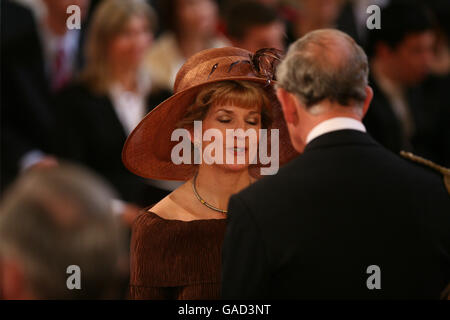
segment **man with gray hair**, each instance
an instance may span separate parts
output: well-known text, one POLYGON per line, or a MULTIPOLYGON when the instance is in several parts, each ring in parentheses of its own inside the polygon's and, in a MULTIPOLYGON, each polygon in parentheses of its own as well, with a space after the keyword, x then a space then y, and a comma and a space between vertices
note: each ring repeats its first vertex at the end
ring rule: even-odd
POLYGON ((124 237, 119 223, 113 215, 111 209, 111 200, 114 194, 109 187, 95 176, 81 168, 70 165, 62 165, 58 167, 31 171, 20 178, 7 192, 0 208, 0 298, 9 299, 86 299, 119 298, 121 287, 127 276, 127 260, 124 237))
MULTIPOLYGON (((450 199, 440 172, 449 175, 449 170, 430 164, 433 168, 403 159, 382 147, 368 135, 362 122, 374 94, 368 84, 368 64, 366 55, 351 37, 337 30, 325 29, 311 32, 293 43, 277 71, 277 95, 281 103, 293 146, 302 154, 281 169, 277 175, 264 178, 230 199, 228 225, 223 247, 222 293, 224 298, 375 299, 439 298, 450 279, 450 199)), ((405 156, 429 164, 411 155, 405 156)), ((446 181, 450 190, 450 176, 446 181)))

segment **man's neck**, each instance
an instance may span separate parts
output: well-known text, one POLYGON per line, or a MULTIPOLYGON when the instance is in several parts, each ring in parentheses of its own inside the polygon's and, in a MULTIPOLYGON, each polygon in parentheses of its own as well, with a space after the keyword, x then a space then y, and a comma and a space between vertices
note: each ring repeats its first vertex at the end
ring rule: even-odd
POLYGON ((305 119, 303 122, 301 135, 305 145, 313 139, 310 137, 317 137, 317 133, 322 133, 322 129, 313 131, 317 126, 325 127, 327 132, 332 129, 345 129, 346 127, 353 128, 357 128, 361 129, 362 123, 363 111, 361 107, 356 105, 352 105, 344 106, 334 102, 328 101, 324 101, 313 107, 309 111, 305 110, 299 116, 305 119), (331 123, 331 126, 321 125, 323 123, 331 123), (317 112, 316 116, 310 112, 317 112), (310 135, 311 131, 314 134, 310 135))
POLYGON ((362 122, 354 117, 342 116, 338 117, 333 117, 323 121, 319 123, 314 127, 312 129, 308 134, 306 138, 306 144, 307 144, 316 138, 322 135, 330 132, 349 129, 350 130, 354 130, 364 132, 366 132, 365 126, 362 123, 362 122))

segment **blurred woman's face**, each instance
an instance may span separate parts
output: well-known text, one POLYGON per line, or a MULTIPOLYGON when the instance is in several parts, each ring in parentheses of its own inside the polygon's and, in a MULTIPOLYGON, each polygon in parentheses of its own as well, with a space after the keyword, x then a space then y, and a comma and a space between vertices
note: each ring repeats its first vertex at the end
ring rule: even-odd
POLYGON ((217 23, 217 5, 211 0, 176 0, 177 8, 177 19, 178 29, 181 33, 205 35, 210 35, 215 31, 217 23))
MULTIPOLYGON (((238 171, 248 169, 251 160, 256 159, 258 147, 259 135, 259 129, 261 129, 261 110, 257 107, 242 107, 224 104, 219 104, 212 105, 202 123, 203 134, 207 129, 216 129, 220 131, 223 138, 222 144, 223 164, 213 164, 227 170, 238 171), (256 133, 255 139, 250 139, 242 135, 233 135, 235 129, 242 129, 244 132, 250 129, 256 133), (241 164, 237 163, 238 157, 245 159, 245 163, 241 164), (227 134, 232 142, 233 140, 233 145, 227 145, 227 134), (232 163, 227 163, 227 157, 233 159, 232 163)), ((204 157, 207 157, 208 152, 204 152, 206 147, 215 141, 203 141, 202 146, 202 153, 204 157)), ((212 156, 216 156, 213 152, 212 156)))
POLYGON ((133 68, 138 66, 141 62, 153 40, 153 35, 150 29, 149 22, 145 17, 139 16, 132 16, 123 29, 111 42, 108 53, 110 58, 110 62, 125 67, 133 68))
POLYGON ((306 14, 311 15, 313 20, 327 26, 334 24, 339 14, 340 9, 341 5, 341 1, 337 0, 301 0, 300 4, 301 3, 306 11, 306 14))

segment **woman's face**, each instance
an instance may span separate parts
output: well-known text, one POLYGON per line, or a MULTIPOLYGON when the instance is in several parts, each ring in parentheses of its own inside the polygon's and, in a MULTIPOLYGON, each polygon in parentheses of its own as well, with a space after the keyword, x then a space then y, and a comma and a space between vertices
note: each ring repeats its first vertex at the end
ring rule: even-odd
MULTIPOLYGON (((259 107, 242 107, 220 103, 212 105, 202 123, 203 135, 207 129, 217 129, 223 138, 221 143, 222 157, 222 164, 213 164, 219 166, 223 169, 237 171, 248 169, 251 160, 256 159, 258 150, 259 132, 261 128, 261 111, 259 107), (241 134, 247 132, 255 135, 251 138, 247 135, 241 134), (238 163, 238 158, 242 159, 244 163, 238 163), (242 129, 240 133, 235 129, 242 129)), ((205 149, 215 141, 202 141, 202 147, 203 161, 208 157, 209 152, 205 152, 205 149)), ((211 152, 211 156, 216 156, 215 152, 211 152)), ((208 147, 211 151, 212 146, 208 147)))
POLYGON ((153 39, 153 35, 150 29, 148 20, 142 16, 132 16, 122 30, 111 42, 109 49, 109 54, 110 62, 122 68, 135 68, 140 64, 144 56, 151 44, 153 39))
POLYGON ((206 36, 211 34, 215 31, 217 23, 217 5, 211 0, 177 0, 177 16, 178 30, 182 33, 202 35, 206 36))

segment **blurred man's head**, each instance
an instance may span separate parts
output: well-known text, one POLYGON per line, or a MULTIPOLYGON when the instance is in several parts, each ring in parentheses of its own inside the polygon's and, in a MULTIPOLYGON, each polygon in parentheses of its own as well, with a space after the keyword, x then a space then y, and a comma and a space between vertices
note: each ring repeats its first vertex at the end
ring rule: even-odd
POLYGON ((403 85, 413 85, 418 83, 424 79, 428 73, 433 59, 434 34, 432 30, 432 22, 428 9, 414 1, 396 1, 381 10, 381 29, 376 29, 370 30, 369 35, 368 51, 372 61, 378 64, 382 64, 381 71, 385 73, 392 80, 403 85))
POLYGON ((341 6, 343 2, 339 0, 297 0, 303 18, 310 19, 314 24, 316 26, 326 27, 330 27, 335 24, 337 18, 338 18, 341 6))
POLYGON ((158 3, 160 18, 164 28, 172 32, 178 37, 185 37, 189 38, 193 37, 208 38, 212 37, 216 32, 218 20, 218 6, 215 0, 159 0, 158 3))
POLYGON ((67 30, 66 24, 67 20, 72 13, 72 11, 67 12, 67 7, 74 5, 79 7, 80 11, 80 17, 83 21, 87 16, 91 0, 42 0, 45 5, 46 12, 48 17, 47 21, 51 30, 57 34, 61 33, 65 33, 67 30))
POLYGON ((268 48, 270 47, 284 50, 284 43, 285 27, 283 23, 279 18, 275 9, 256 1, 245 1, 235 3, 228 8, 226 15, 226 26, 227 34, 231 41, 233 46, 242 48, 254 52, 261 48, 268 48))
POLYGON ((120 228, 111 212, 111 201, 113 194, 110 189, 95 177, 79 168, 64 165, 56 168, 31 171, 19 179, 6 194, 0 209, 0 288, 4 299, 93 299, 117 297, 118 283, 123 275, 123 241, 120 228), (68 289, 67 281, 73 272, 68 266, 78 266, 80 270, 80 281, 81 289, 68 289))
POLYGON ((43 2, 46 6, 48 12, 57 15, 61 17, 66 17, 70 14, 67 13, 67 8, 72 5, 75 5, 79 7, 81 12, 80 12, 83 16, 87 14, 86 10, 87 11, 89 7, 91 0, 42 0, 43 2))
POLYGON ((426 2, 430 7, 436 19, 436 35, 435 54, 435 58, 432 64, 431 68, 433 73, 436 74, 445 75, 450 73, 450 1, 446 0, 431 0, 426 2))
POLYGON ((285 58, 277 68, 277 95, 282 105, 284 114, 293 145, 297 151, 302 152, 305 145, 307 134, 319 123, 328 119, 336 117, 350 117, 361 121, 368 109, 373 93, 368 84, 368 64, 367 57, 361 47, 348 35, 337 30, 329 29, 323 29, 308 33, 291 45, 285 58))

